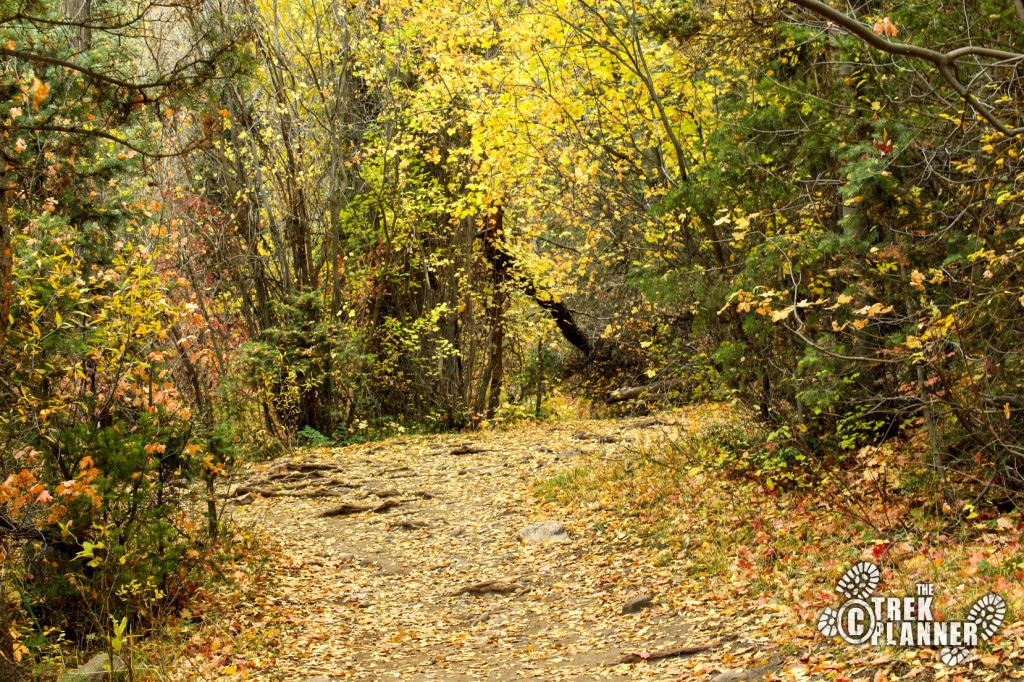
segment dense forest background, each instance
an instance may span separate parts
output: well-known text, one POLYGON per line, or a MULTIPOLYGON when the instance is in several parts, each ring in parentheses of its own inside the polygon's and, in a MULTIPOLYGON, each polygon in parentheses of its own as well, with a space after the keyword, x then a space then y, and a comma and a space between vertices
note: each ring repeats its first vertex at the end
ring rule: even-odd
POLYGON ((1018 0, 959 2, 636 0, 515 0, 468 4, 449 0, 222 0, 0 0, 0 560, 0 657, 21 661, 58 635, 73 641, 182 604, 205 566, 219 559, 217 483, 240 458, 267 457, 297 443, 346 443, 404 430, 460 429, 592 410, 610 414, 707 399, 735 401, 757 415, 760 430, 735 446, 737 462, 773 484, 796 485, 884 441, 923 466, 910 472, 955 516, 985 504, 1011 508, 1020 497, 1024 451, 1024 185, 1022 173, 1024 8, 1018 0))

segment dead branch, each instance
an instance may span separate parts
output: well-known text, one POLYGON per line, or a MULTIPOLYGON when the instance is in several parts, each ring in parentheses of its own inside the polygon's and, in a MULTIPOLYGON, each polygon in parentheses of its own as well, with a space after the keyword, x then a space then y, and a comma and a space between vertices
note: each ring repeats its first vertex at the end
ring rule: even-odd
POLYGON ((606 400, 607 404, 611 404, 641 397, 651 397, 662 396, 682 383, 682 379, 678 378, 674 379, 668 379, 650 384, 640 386, 624 387, 610 391, 606 400))

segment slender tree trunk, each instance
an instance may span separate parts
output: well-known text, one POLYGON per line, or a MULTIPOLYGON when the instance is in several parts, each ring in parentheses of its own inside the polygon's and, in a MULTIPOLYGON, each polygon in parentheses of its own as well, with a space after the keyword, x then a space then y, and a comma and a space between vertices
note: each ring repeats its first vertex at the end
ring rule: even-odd
POLYGON ((492 339, 492 366, 487 411, 487 418, 492 420, 500 404, 500 397, 503 381, 504 312, 507 296, 501 288, 502 284, 496 283, 495 299, 492 317, 494 332, 492 339))
MULTIPOLYGON (((179 354, 190 380, 207 440, 207 450, 212 457, 211 465, 219 464, 222 460, 222 453, 214 436, 215 416, 213 409, 212 398, 204 388, 203 381, 198 368, 189 355, 187 350, 182 348, 179 354)), ((208 533, 211 545, 217 541, 219 521, 216 497, 216 473, 211 467, 203 473, 206 486, 208 533)), ((169 331, 176 347, 180 348, 181 334, 175 324, 169 331)))
MULTIPOLYGON (((8 605, 7 583, 6 579, 0 579, 0 604, 4 604, 4 608, 0 609, 0 677, 6 674, 13 675, 9 668, 13 666, 13 640, 10 634, 11 628, 8 605)), ((0 549, 4 557, 10 556, 11 549, 4 540, 0 540, 3 544, 0 549)))
POLYGON ((474 409, 477 414, 483 414, 486 408, 488 393, 495 355, 491 354, 483 371, 480 382, 474 397, 474 409))
POLYGON ((92 18, 92 0, 65 0, 65 15, 68 20, 80 25, 71 28, 75 32, 72 38, 72 43, 78 52, 86 52, 91 48, 92 30, 88 25, 92 18))
POLYGON ((484 253, 491 266, 492 301, 490 306, 492 332, 491 337, 491 352, 488 368, 490 372, 487 402, 487 418, 492 420, 499 405, 503 379, 504 311, 508 296, 504 288, 508 279, 510 259, 500 257, 504 252, 501 247, 504 214, 502 205, 498 204, 494 213, 485 217, 486 225, 484 232, 484 253))
POLYGON ((218 516, 216 498, 215 481, 216 475, 212 471, 207 473, 206 478, 207 500, 208 534, 211 546, 216 543, 218 534, 218 516))
MULTIPOLYGON (((930 451, 933 466, 942 486, 943 498, 951 507, 955 506, 955 496, 949 484, 939 440, 932 399, 929 393, 926 367, 924 363, 917 363, 915 368, 918 387, 918 395, 922 405, 923 414, 929 441, 930 451)), ((908 295, 905 301, 907 315, 917 317, 913 298, 908 295)), ((900 271, 905 281, 908 276, 905 269, 901 266, 900 271)))
POLYGON ((11 306, 13 271, 12 230, 9 220, 7 199, 8 191, 0 191, 0 350, 4 349, 6 333, 9 326, 9 316, 11 306))
POLYGON ((544 387, 543 347, 543 338, 539 338, 537 349, 537 385, 535 411, 535 416, 539 419, 541 415, 544 387))
POLYGON ((332 316, 337 316, 341 306, 342 274, 341 270, 342 260, 342 253, 340 239, 341 234, 340 215, 341 203, 340 190, 336 188, 330 198, 329 214, 330 218, 330 251, 331 265, 330 269, 331 277, 331 310, 332 316))

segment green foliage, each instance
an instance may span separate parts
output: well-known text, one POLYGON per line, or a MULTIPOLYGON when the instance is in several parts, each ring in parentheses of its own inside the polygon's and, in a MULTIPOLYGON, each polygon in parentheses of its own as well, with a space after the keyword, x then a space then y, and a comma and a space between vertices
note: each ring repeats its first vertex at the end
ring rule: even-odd
POLYGON ((326 304, 317 292, 306 292, 278 302, 276 309, 277 326, 267 328, 258 339, 247 342, 240 347, 237 361, 255 399, 269 404, 280 421, 292 432, 306 428, 319 433, 330 433, 350 414, 355 414, 366 383, 365 367, 371 358, 362 351, 359 337, 350 326, 344 325, 335 317, 325 313, 326 304))
POLYGON ((674 445, 674 457, 695 470, 705 468, 718 469, 731 476, 755 481, 768 491, 812 486, 819 482, 821 477, 820 461, 811 456, 807 447, 794 437, 787 428, 769 432, 754 425, 723 422, 710 425, 677 441, 674 445))
MULTIPOLYGON (((745 403, 760 421, 739 429, 713 429, 680 443, 679 459, 746 478, 767 491, 811 485, 829 467, 879 459, 874 449, 897 438, 935 470, 913 480, 955 506, 978 495, 1019 497, 1024 385, 1024 155, 1017 135, 997 132, 1001 120, 1017 125, 1024 98, 1013 62, 966 49, 952 75, 986 106, 968 103, 948 74, 873 46, 791 3, 680 1, 599 6, 541 0, 536 7, 394 0, 329 8, 301 1, 285 14, 256 3, 226 8, 140 5, 130 0, 92 3, 90 29, 62 17, 76 3, 0 1, 0 39, 8 65, 0 81, 5 170, 0 202, 0 546, 5 584, 17 581, 18 613, 0 613, 0 632, 35 630, 34 647, 46 644, 40 626, 85 623, 72 634, 123 646, 133 626, 190 591, 191 572, 217 550, 217 481, 240 457, 271 458, 295 442, 320 447, 413 432, 550 417, 567 389, 626 411, 723 396, 745 403)), ((942 50, 978 45, 1022 51, 1018 20, 1009 3, 930 3, 915 0, 886 8, 887 17, 855 16, 889 38, 942 50)))
POLYGON ((29 659, 62 641, 90 645, 107 632, 114 650, 128 642, 129 632, 190 598, 205 559, 198 551, 209 538, 196 531, 189 486, 205 465, 192 412, 202 407, 179 389, 180 359, 169 332, 180 327, 185 306, 177 306, 172 290, 181 286, 169 271, 169 244, 153 239, 168 232, 159 224, 162 198, 141 159, 187 144, 183 118, 174 108, 195 97, 201 81, 214 75, 224 46, 187 47, 214 13, 179 23, 171 33, 152 32, 155 11, 164 27, 183 18, 181 9, 131 1, 70 3, 36 0, 26 3, 0 2, 0 37, 6 65, 0 83, 5 166, 0 191, 0 596, 0 660, 29 659), (153 57, 175 40, 175 60, 153 57), (65 15, 74 10, 89 14, 70 21, 65 15))
POLYGON ((324 447, 332 444, 334 442, 329 438, 310 426, 306 426, 296 435, 308 445, 312 447, 324 447))

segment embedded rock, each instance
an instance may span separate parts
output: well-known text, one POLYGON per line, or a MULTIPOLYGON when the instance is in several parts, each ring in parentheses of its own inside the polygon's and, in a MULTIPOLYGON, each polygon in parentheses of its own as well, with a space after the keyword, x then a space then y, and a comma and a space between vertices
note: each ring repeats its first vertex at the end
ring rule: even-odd
POLYGON ((543 521, 529 526, 519 531, 518 535, 523 542, 529 544, 541 544, 567 541, 569 538, 566 528, 561 522, 555 521, 543 521))

